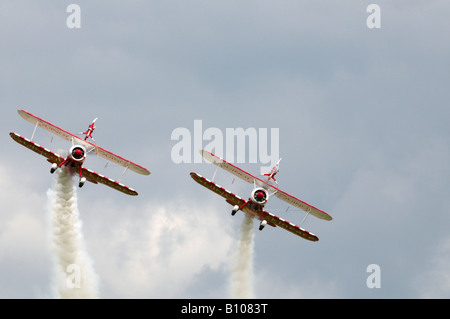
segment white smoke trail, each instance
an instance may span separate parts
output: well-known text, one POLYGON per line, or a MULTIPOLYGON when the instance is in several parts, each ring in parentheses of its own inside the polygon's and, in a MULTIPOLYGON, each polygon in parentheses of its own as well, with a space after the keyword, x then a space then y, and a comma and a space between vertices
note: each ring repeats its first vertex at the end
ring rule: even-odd
POLYGON ((55 254, 56 266, 56 280, 55 291, 58 298, 98 298, 98 284, 97 277, 94 271, 91 259, 86 252, 83 241, 77 203, 76 188, 70 175, 65 168, 61 168, 58 172, 53 189, 49 189, 47 193, 50 207, 52 234, 52 249, 55 254))
POLYGON ((254 236, 254 232, 253 217, 245 212, 240 229, 240 234, 241 236, 237 252, 235 257, 235 261, 232 267, 232 276, 231 278, 232 282, 231 286, 232 290, 232 297, 241 299, 246 298, 254 298, 253 289, 253 248, 254 244, 253 240, 254 236))

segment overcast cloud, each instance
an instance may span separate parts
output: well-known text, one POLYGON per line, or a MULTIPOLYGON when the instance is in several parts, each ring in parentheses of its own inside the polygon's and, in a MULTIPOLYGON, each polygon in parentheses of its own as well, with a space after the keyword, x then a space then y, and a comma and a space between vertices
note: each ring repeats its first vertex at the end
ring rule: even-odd
MULTIPOLYGON (((282 189, 328 212, 334 218, 330 223, 310 216, 303 227, 320 237, 317 243, 306 241, 282 230, 267 227, 260 233, 255 220, 254 290, 256 298, 449 298, 450 204, 449 76, 450 72, 450 2, 443 0, 417 1, 216 1, 75 1, 81 7, 81 28, 69 29, 66 24, 68 1, 3 1, 0 5, 0 67, 1 144, 3 152, 0 162, 0 298, 52 298, 53 265, 47 192, 54 182, 46 160, 15 143, 7 134, 12 131, 30 138, 34 127, 19 117, 16 109, 24 109, 74 133, 85 130, 94 117, 99 117, 94 137, 98 144, 149 169, 153 174, 144 177, 128 171, 123 182, 139 191, 139 197, 130 197, 103 186, 87 183, 77 194, 85 245, 99 279, 100 298, 231 298, 231 271, 243 213, 231 217, 231 208, 222 198, 195 183, 188 174, 192 171, 211 178, 215 169, 207 163, 174 163, 171 157, 173 130, 181 127, 194 131, 194 120, 202 120, 203 130, 213 127, 225 132, 226 128, 279 128, 281 164, 277 179, 282 189), (369 29, 366 24, 368 4, 377 3, 381 9, 381 29, 369 29), (381 288, 367 288, 367 265, 378 264, 381 270, 381 288)), ((274 197, 267 206, 276 214, 299 225, 304 215, 296 211, 283 212, 285 204, 274 197)), ((218 173, 215 181, 245 198, 252 187, 239 182, 231 184, 229 175, 218 173)), ((105 166, 104 161, 88 157, 86 166, 118 180, 123 169, 105 166)), ((68 145, 38 129, 35 141, 54 150, 68 145)), ((245 163, 239 166, 257 175, 262 164, 245 163)))

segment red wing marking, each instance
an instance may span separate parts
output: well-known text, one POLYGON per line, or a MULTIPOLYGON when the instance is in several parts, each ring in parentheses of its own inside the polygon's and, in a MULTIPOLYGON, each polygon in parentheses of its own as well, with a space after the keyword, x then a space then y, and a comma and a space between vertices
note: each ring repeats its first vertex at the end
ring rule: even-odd
POLYGON ((27 121, 44 129, 66 140, 71 142, 75 142, 83 146, 88 150, 94 152, 99 156, 104 158, 116 164, 126 167, 131 170, 137 173, 144 175, 149 175, 150 171, 145 168, 122 157, 100 147, 94 144, 84 140, 80 137, 69 132, 24 110, 18 110, 19 115, 27 121))
POLYGON ((64 161, 64 158, 54 153, 49 150, 30 140, 15 133, 11 132, 10 135, 13 140, 38 154, 39 154, 47 158, 49 162, 59 164, 64 161))
POLYGON ((86 177, 87 180, 94 183, 100 183, 115 189, 129 195, 135 196, 139 194, 133 189, 116 181, 106 177, 93 171, 86 168, 82 168, 82 176, 86 177))
POLYGON ((317 236, 303 229, 296 225, 285 220, 266 211, 264 211, 263 214, 263 219, 265 219, 270 225, 270 223, 278 226, 288 231, 305 239, 312 241, 318 241, 319 239, 317 236))
POLYGON ((224 188, 220 186, 200 175, 194 172, 189 173, 191 176, 196 182, 221 196, 225 198, 228 203, 233 206, 235 205, 242 206, 246 201, 238 196, 232 193, 224 188))
POLYGON ((228 162, 212 153, 205 150, 201 150, 200 152, 203 157, 212 163, 221 168, 229 172, 247 182, 252 184, 255 182, 259 187, 263 187, 275 196, 284 201, 292 205, 305 211, 318 218, 326 220, 332 220, 331 216, 325 212, 289 194, 251 174, 228 162))

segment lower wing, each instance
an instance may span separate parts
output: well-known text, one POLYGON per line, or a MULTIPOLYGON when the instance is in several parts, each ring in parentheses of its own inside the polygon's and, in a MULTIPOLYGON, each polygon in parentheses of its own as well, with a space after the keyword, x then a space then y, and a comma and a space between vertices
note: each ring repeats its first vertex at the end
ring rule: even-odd
POLYGON ((246 201, 238 196, 232 193, 224 188, 220 186, 200 175, 194 172, 189 173, 191 176, 196 182, 221 196, 225 198, 228 203, 233 206, 236 205, 240 206, 244 205, 246 201))
POLYGON ((135 190, 129 187, 109 178, 83 167, 82 170, 82 176, 86 178, 88 180, 93 183, 100 183, 110 187, 128 195, 135 196, 139 195, 138 194, 135 190))
POLYGON ((263 213, 263 219, 267 220, 268 224, 270 224, 278 226, 288 231, 305 239, 312 241, 318 241, 319 239, 317 236, 303 229, 298 226, 287 221, 279 217, 265 211, 263 213))
POLYGON ((13 140, 38 154, 39 154, 47 158, 49 162, 58 164, 64 161, 64 158, 54 153, 49 150, 30 140, 15 133, 11 132, 10 135, 13 140))

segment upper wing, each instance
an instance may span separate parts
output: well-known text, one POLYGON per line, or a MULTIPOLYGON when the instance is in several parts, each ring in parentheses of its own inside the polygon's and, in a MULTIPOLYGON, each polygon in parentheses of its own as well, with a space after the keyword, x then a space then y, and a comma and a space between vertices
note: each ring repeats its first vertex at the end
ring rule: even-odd
POLYGON ((149 175, 150 171, 143 167, 124 158, 111 152, 91 143, 81 140, 81 141, 90 145, 89 149, 93 149, 93 150, 97 155, 106 159, 116 164, 126 167, 131 170, 139 174, 144 175, 149 175))
POLYGON ((274 196, 275 196, 284 201, 290 204, 307 212, 316 217, 321 219, 330 221, 332 218, 329 214, 303 201, 273 186, 270 186, 272 190, 270 190, 271 192, 275 191, 274 196))
POLYGON ((15 133, 11 132, 10 134, 11 138, 17 142, 18 143, 43 156, 47 158, 49 162, 59 164, 64 161, 64 158, 54 153, 49 150, 30 140, 15 133))
POLYGON ((135 190, 116 181, 106 177, 93 171, 83 167, 82 170, 82 176, 86 177, 86 179, 94 183, 100 183, 115 189, 129 195, 135 196, 139 195, 138 194, 135 190))
MULTIPOLYGON (((190 175, 196 182, 221 196, 225 198, 228 203, 234 206, 235 205, 242 206, 246 201, 238 196, 234 194, 222 187, 200 175, 191 171, 190 175)), ((283 219, 265 211, 263 211, 263 219, 267 221, 269 225, 274 226, 278 226, 293 233, 294 234, 311 241, 318 241, 318 237, 315 235, 283 219)))
POLYGON ((221 168, 229 172, 247 182, 252 184, 255 183, 259 186, 266 189, 280 199, 292 205, 305 211, 318 218, 326 220, 332 220, 331 216, 325 212, 293 196, 283 191, 259 178, 243 170, 236 166, 209 152, 205 150, 200 151, 204 158, 221 168))
POLYGON ((126 167, 131 170, 137 173, 144 175, 149 175, 150 171, 143 167, 126 159, 100 147, 96 145, 84 140, 78 136, 71 133, 57 126, 34 115, 24 110, 18 110, 19 115, 26 120, 34 125, 36 125, 68 141, 75 142, 85 147, 90 151, 94 151, 97 155, 102 157, 116 164, 126 167))
POLYGON ((207 160, 221 168, 238 177, 249 183, 253 184, 255 180, 256 181, 259 181, 265 184, 267 184, 265 182, 256 177, 249 173, 230 163, 219 157, 214 154, 202 149, 203 150, 200 150, 201 155, 207 160))

